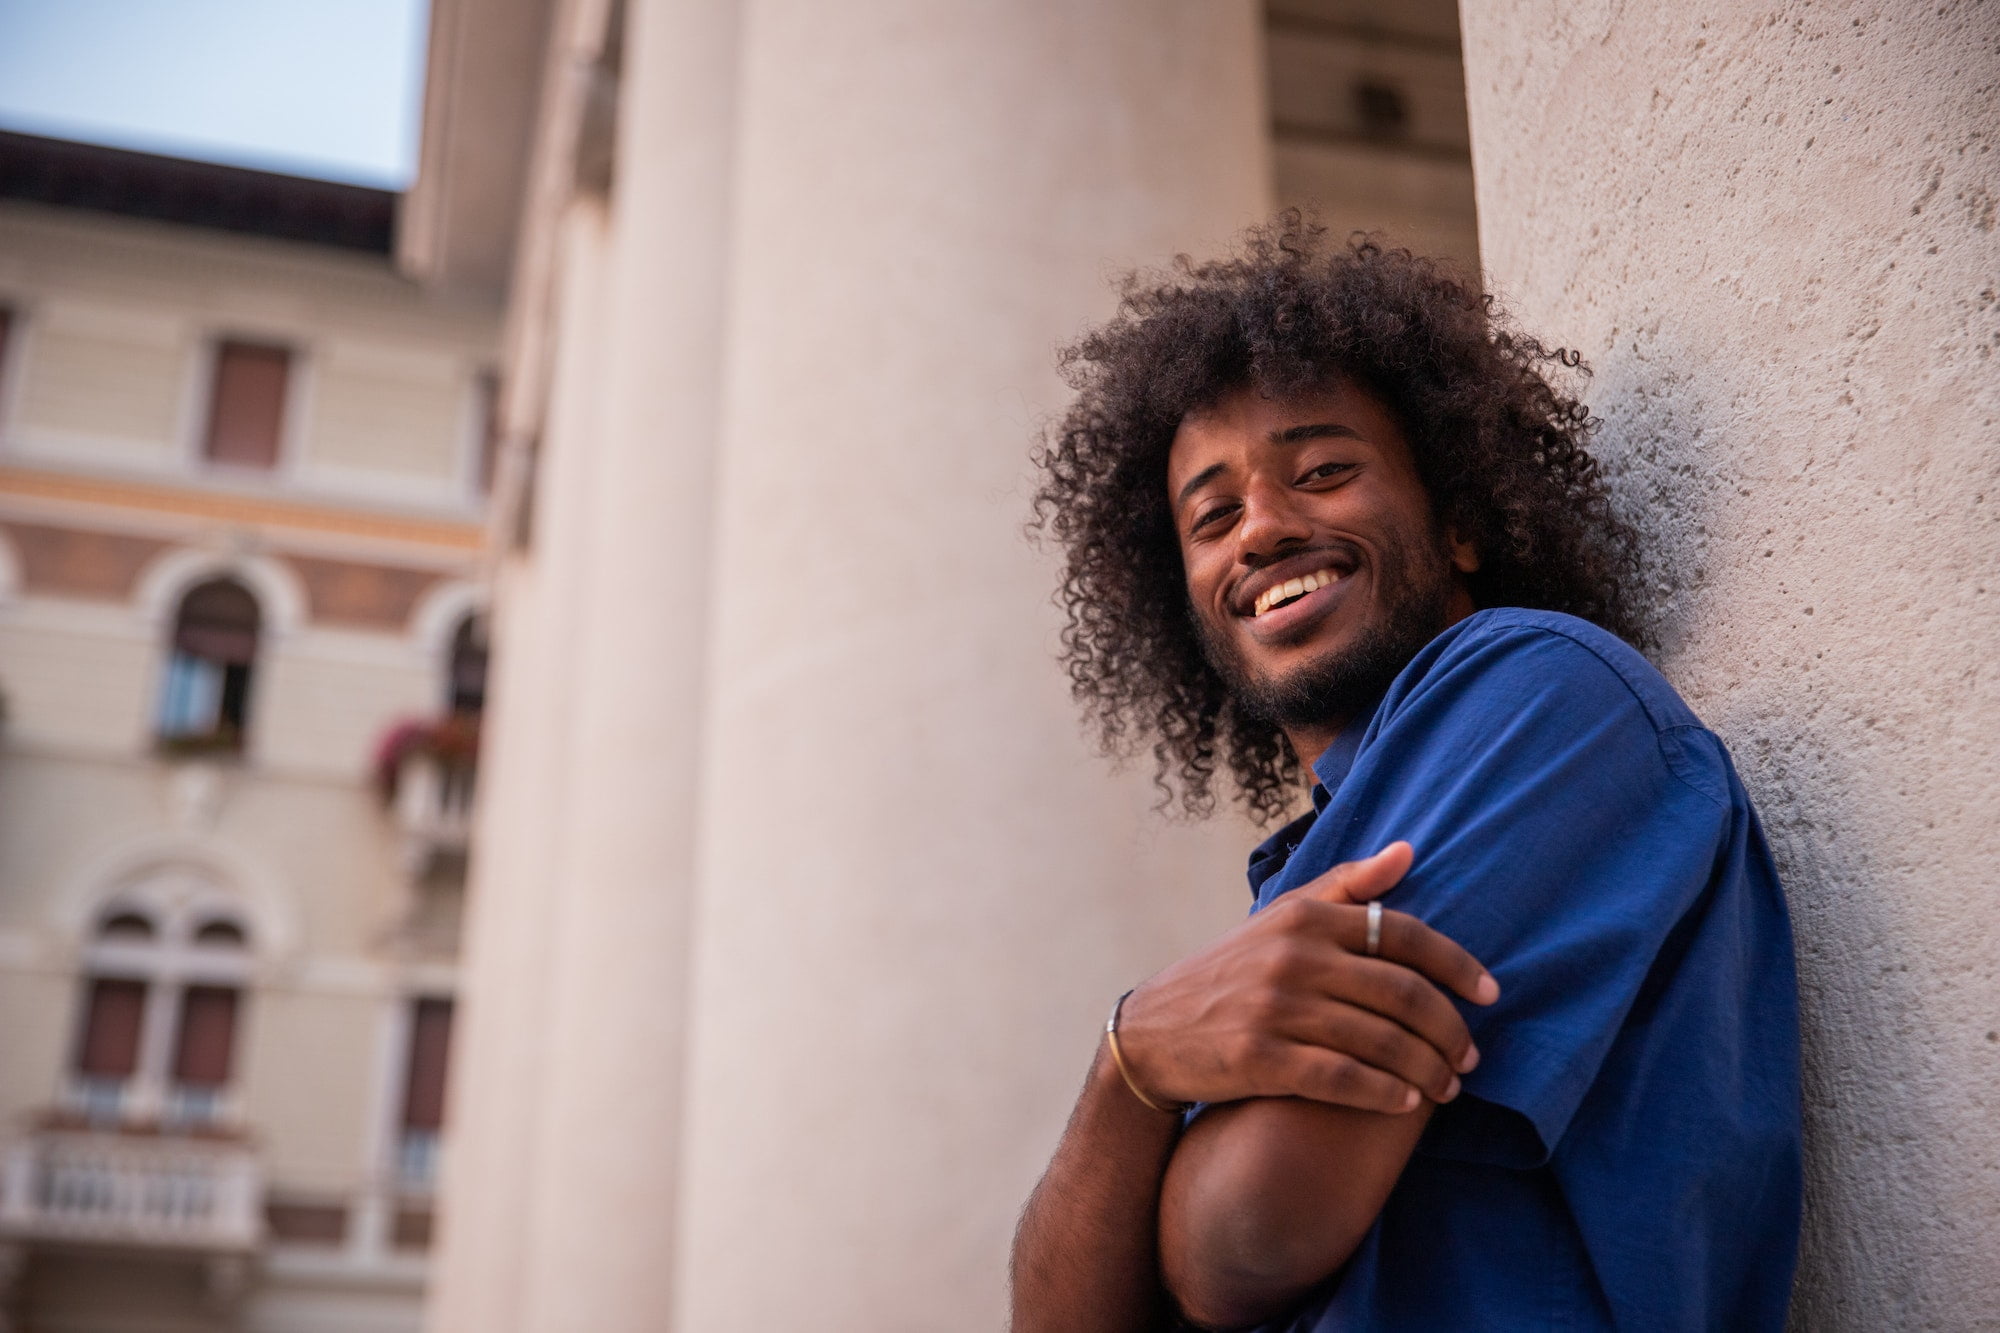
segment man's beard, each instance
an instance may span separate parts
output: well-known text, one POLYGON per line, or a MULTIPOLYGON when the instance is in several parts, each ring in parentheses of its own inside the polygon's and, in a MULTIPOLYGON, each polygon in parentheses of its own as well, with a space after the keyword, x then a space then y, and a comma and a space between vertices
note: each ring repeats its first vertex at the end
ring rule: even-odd
POLYGON ((1434 536, 1428 560, 1408 543, 1385 547, 1374 571, 1382 597, 1379 619, 1363 628, 1355 643, 1271 679, 1252 676, 1229 643, 1199 614, 1194 615, 1206 659, 1223 679, 1240 717, 1286 730, 1344 725, 1381 695, 1416 654, 1447 626, 1453 586, 1449 571, 1449 553, 1441 534, 1434 536))

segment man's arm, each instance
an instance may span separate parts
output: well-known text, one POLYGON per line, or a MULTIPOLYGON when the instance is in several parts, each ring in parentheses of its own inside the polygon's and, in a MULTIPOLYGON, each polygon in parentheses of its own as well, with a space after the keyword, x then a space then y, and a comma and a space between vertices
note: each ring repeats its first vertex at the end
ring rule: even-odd
MULTIPOLYGON (((1208 948, 1170 967, 1132 993, 1120 1024, 1121 1044, 1136 1080, 1155 1100, 1225 1102, 1250 1097, 1300 1097, 1379 1111, 1381 1120, 1401 1119, 1426 1096, 1446 1100, 1457 1091, 1455 1073, 1476 1061, 1462 1019, 1427 976, 1478 1003, 1488 1003, 1498 989, 1477 962, 1439 934, 1398 913, 1384 913, 1381 958, 1363 957, 1366 911, 1355 905, 1393 886, 1410 865, 1408 845, 1396 843, 1373 858, 1335 867, 1278 908, 1257 914, 1208 948)), ((1167 1316, 1159 1275, 1159 1196, 1181 1119, 1146 1107, 1127 1087, 1102 1048, 1057 1153, 1025 1212, 1014 1246, 1015 1330, 1129 1330, 1161 1327, 1167 1316)))
MULTIPOLYGON (((1457 1095, 1457 1078, 1406 1114, 1294 1098, 1258 1098, 1211 1109, 1194 1123, 1173 1153, 1162 1187, 1159 1240, 1163 1281, 1183 1312, 1196 1323, 1219 1328, 1250 1324, 1277 1315, 1344 1263, 1368 1232, 1415 1148, 1435 1104, 1457 1095)), ((1364 996, 1381 1011, 1421 1002, 1422 977, 1402 970, 1372 974, 1383 993, 1364 996)), ((1398 957, 1425 947, 1424 928, 1407 915, 1383 913, 1383 953, 1398 957)), ((1467 1073, 1478 1061, 1472 1050, 1458 1067, 1467 1073)), ((1479 995, 1490 1001, 1498 992, 1479 987, 1479 995)))
POLYGON ((1168 1327, 1170 1311, 1161 1288, 1156 1253, 1159 1183, 1180 1132, 1181 1116, 1148 1108, 1131 1094, 1102 1043, 1056 1153, 1026 1207, 1015 1240, 1013 1266, 1014 1333, 1090 1330, 1094 1333, 1138 1333, 1168 1327))
POLYGON ((1410 1113, 1390 1115, 1292 1098, 1248 1100, 1209 1111, 1192 1125, 1174 1151, 1164 1180, 1160 1208, 1160 1260, 1164 1283, 1187 1318, 1204 1327, 1231 1328, 1256 1323, 1284 1312, 1346 1260, 1364 1239, 1415 1147, 1432 1111, 1429 1102, 1410 1113))
MULTIPOLYGON (((1714 798, 1680 775, 1672 751, 1625 677, 1605 667, 1615 643, 1589 649, 1568 635, 1504 624, 1450 646, 1453 654, 1408 698, 1392 694, 1376 721, 1377 735, 1289 863, 1302 875, 1394 830, 1425 847, 1422 863, 1397 887, 1397 905, 1474 949, 1507 981, 1507 997, 1468 1018, 1487 1058, 1464 1078, 1466 1091, 1499 1111, 1489 1124, 1522 1131, 1469 1138, 1453 1137, 1445 1151, 1531 1165, 1552 1149, 1595 1078, 1664 940, 1706 884, 1715 846, 1714 798)), ((1161 1251, 1165 1282, 1193 1317, 1224 1325, 1271 1317, 1341 1269, 1366 1235, 1414 1149, 1428 1115, 1388 1117, 1268 1100, 1244 1105, 1190 1128, 1171 1161, 1162 1192, 1161 1251)))

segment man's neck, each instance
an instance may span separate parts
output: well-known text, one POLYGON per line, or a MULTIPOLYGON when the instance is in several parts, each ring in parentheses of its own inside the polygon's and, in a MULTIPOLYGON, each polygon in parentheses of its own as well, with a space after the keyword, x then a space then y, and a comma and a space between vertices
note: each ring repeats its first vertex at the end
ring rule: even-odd
POLYGON ((1314 768, 1321 757, 1353 719, 1344 715, 1338 722, 1331 725, 1284 729, 1287 741, 1303 766, 1309 770, 1314 768))
MULTIPOLYGON (((1320 759, 1357 716, 1352 712, 1346 712, 1326 722, 1300 726, 1286 726, 1283 730, 1292 751, 1306 769, 1314 770, 1320 759)), ((1457 580, 1448 605, 1445 622, 1439 629, 1439 633, 1469 616, 1477 609, 1461 578, 1457 580)))

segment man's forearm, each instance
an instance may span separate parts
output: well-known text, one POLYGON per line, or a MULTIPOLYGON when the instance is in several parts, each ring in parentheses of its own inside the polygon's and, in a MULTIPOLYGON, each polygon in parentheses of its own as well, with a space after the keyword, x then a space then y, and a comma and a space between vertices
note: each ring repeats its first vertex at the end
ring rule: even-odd
POLYGON ((1286 1098, 1251 1100, 1212 1109, 1187 1132, 1172 1155, 1161 1194, 1160 1261, 1164 1283, 1190 1319, 1205 1327, 1235 1327, 1274 1318, 1347 1261, 1378 1215, 1430 1117, 1429 1103, 1395 1116, 1286 1098))
POLYGON ((1051 1164, 1028 1202, 1015 1238, 1012 1267, 1013 1333, 1149 1333, 1167 1326, 1169 1315, 1158 1273, 1157 1224, 1160 1183, 1179 1131, 1180 1118, 1145 1107, 1124 1085, 1102 1045, 1051 1164))

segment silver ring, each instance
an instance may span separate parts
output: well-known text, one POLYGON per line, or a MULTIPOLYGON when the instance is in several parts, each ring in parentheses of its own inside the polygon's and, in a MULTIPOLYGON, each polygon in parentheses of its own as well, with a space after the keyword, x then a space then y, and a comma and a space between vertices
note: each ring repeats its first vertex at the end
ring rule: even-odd
POLYGON ((1380 951, 1383 909, 1379 901, 1372 901, 1367 904, 1367 924, 1365 946, 1365 953, 1370 956, 1378 956, 1380 951))

